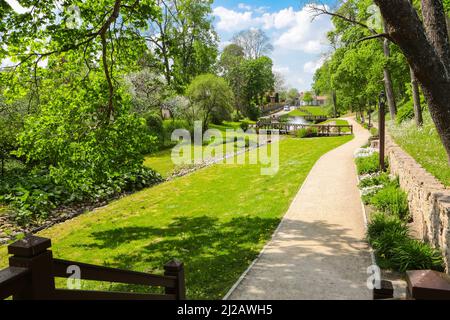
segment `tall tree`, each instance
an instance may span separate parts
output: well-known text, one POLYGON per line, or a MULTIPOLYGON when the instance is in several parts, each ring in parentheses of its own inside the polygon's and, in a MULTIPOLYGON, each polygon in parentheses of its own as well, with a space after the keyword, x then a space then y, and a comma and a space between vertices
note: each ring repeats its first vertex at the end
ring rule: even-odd
POLYGON ((233 43, 243 48, 246 58, 251 59, 257 59, 265 55, 270 54, 273 50, 273 46, 270 42, 270 38, 260 29, 248 29, 250 30, 245 30, 238 33, 233 37, 233 43))
POLYGON ((161 68, 168 84, 173 86, 179 93, 183 92, 185 87, 189 84, 192 79, 198 75, 211 72, 218 54, 218 38, 212 24, 211 12, 212 0, 201 1, 189 0, 156 0, 157 4, 160 9, 160 18, 151 20, 149 24, 150 28, 145 33, 147 40, 150 42, 153 53, 159 58, 161 64, 161 68))
POLYGON ((423 23, 409 0, 375 0, 386 22, 387 35, 399 46, 405 55, 422 87, 432 118, 448 155, 449 164, 450 162, 450 44, 443 4, 442 0, 422 0, 423 23))

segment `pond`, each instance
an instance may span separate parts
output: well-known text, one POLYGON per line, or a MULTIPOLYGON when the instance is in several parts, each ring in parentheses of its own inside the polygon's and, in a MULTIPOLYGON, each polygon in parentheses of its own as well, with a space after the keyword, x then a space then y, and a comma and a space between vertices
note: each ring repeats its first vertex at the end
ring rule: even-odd
POLYGON ((302 117, 290 117, 287 119, 287 123, 291 124, 300 125, 307 125, 312 123, 306 120, 302 117))

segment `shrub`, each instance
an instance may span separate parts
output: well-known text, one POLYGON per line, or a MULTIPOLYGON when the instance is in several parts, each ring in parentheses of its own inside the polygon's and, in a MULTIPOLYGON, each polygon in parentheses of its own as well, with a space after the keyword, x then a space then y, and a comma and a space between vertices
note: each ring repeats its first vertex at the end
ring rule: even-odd
POLYGON ((309 127, 307 128, 303 128, 296 131, 296 137, 300 138, 304 138, 317 137, 318 135, 318 130, 317 128, 309 127))
POLYGON ((243 131, 247 131, 249 127, 249 123, 247 121, 243 120, 240 123, 240 127, 243 131))
POLYGON ((376 193, 370 198, 369 203, 375 207, 375 208, 388 214, 393 215, 403 220, 407 220, 409 217, 409 210, 408 203, 407 194, 403 191, 396 185, 388 185, 376 193))
POLYGON ((409 237, 407 224, 395 216, 388 216, 382 213, 375 213, 372 217, 370 223, 368 224, 367 239, 374 249, 378 262, 382 267, 391 269, 402 272, 409 270, 414 270, 431 269, 439 271, 443 271, 443 259, 441 253, 427 244, 418 240, 409 237))
POLYGON ((162 181, 161 176, 152 170, 145 168, 137 168, 119 175, 111 177, 102 183, 97 184, 83 190, 77 190, 69 192, 68 190, 53 180, 48 171, 43 170, 41 171, 34 170, 27 175, 9 180, 3 180, 0 184, 0 202, 9 205, 13 210, 13 217, 19 225, 23 225, 42 220, 47 218, 52 210, 64 205, 68 205, 78 202, 95 202, 110 199, 121 193, 126 192, 136 191, 162 181))
POLYGON ((388 233, 395 234, 400 237, 401 236, 407 237, 408 231, 406 224, 397 217, 393 216, 388 216, 383 213, 378 212, 373 214, 367 230, 367 236, 369 243, 376 247, 376 240, 380 238, 383 233, 388 233))
POLYGON ((421 270, 430 269, 438 271, 444 271, 443 257, 440 251, 432 247, 428 244, 415 239, 407 239, 391 249, 392 254, 391 261, 392 267, 401 272, 405 272, 408 270, 421 270))
POLYGON ((362 157, 356 158, 356 162, 357 170, 359 175, 368 174, 374 173, 379 171, 379 154, 376 153, 372 155, 367 157, 362 157))
POLYGON ((361 180, 359 186, 360 188, 364 188, 368 187, 381 185, 385 186, 391 184, 397 184, 398 186, 398 179, 394 179, 394 180, 390 177, 388 173, 382 172, 384 173, 376 174, 372 175, 361 180))
MULTIPOLYGON (((164 143, 164 129, 163 122, 160 116, 154 113, 149 113, 144 116, 149 133, 151 135, 157 138, 157 139, 156 143, 158 148, 162 147, 164 143)), ((148 154, 153 152, 156 151, 155 148, 146 148, 145 153, 148 154)))
POLYGON ((398 109, 396 120, 398 124, 411 119, 414 117, 414 105, 412 100, 410 100, 405 103, 401 105, 398 109))

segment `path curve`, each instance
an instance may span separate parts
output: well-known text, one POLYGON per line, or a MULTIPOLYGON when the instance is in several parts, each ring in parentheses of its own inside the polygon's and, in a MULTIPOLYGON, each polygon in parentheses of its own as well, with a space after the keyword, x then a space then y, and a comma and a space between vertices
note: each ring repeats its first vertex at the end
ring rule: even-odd
POLYGON ((365 226, 363 210, 357 185, 357 177, 353 156, 356 149, 367 143, 370 134, 352 119, 346 119, 354 128, 355 138, 348 143, 324 155, 315 165, 294 200, 272 239, 241 281, 230 294, 228 299, 251 300, 255 299, 270 300, 284 299, 288 300, 331 299, 371 299, 371 293, 366 284, 368 276, 367 269, 372 263, 368 245, 364 240, 365 234, 365 226))

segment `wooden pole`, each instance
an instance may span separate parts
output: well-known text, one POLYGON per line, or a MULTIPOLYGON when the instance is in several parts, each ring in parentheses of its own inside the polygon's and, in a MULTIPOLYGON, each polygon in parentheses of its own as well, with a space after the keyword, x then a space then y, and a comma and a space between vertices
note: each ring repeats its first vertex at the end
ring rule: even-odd
POLYGON ((380 156, 379 162, 380 170, 384 172, 385 170, 386 172, 385 157, 385 94, 383 90, 379 98, 379 125, 380 151, 379 158, 380 156))

